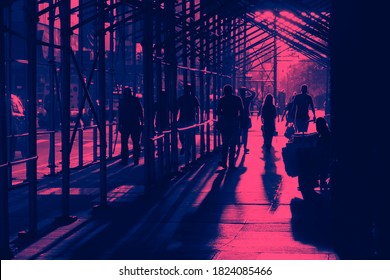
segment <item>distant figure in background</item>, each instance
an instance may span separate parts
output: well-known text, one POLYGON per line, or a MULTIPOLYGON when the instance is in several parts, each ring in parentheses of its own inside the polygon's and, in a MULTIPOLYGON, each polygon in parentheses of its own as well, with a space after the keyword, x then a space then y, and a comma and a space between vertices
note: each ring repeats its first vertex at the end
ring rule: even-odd
MULTIPOLYGON (((179 97, 177 101, 178 111, 177 109, 178 119, 178 128, 182 128, 194 125, 200 118, 200 104, 198 98, 194 95, 193 90, 191 84, 187 84, 184 89, 184 94, 179 97)), ((182 147, 180 152, 183 155, 186 151, 189 155, 192 145, 196 144, 191 142, 195 141, 194 137, 195 129, 190 129, 179 132, 179 139, 182 147)))
POLYGON ((294 99, 295 121, 295 127, 298 132, 307 132, 309 123, 309 106, 310 106, 313 113, 314 122, 316 119, 316 115, 312 97, 308 94, 308 90, 307 85, 302 85, 301 90, 301 94, 296 95, 294 99))
POLYGON ((262 108, 261 113, 259 112, 261 116, 262 124, 263 122, 262 129, 263 136, 264 142, 264 147, 266 152, 270 152, 272 145, 272 140, 276 130, 275 124, 275 120, 277 116, 276 108, 274 104, 274 99, 272 95, 268 94, 265 99, 262 108))
POLYGON ((282 114, 282 116, 281 120, 283 121, 284 117, 286 117, 286 126, 289 124, 294 122, 295 114, 294 108, 295 110, 294 101, 296 93, 295 91, 291 97, 290 97, 289 101, 284 110, 282 114))
POLYGON ((279 121, 279 116, 282 115, 285 110, 286 106, 286 94, 283 90, 278 93, 277 108, 278 119, 279 121))
POLYGON ((250 109, 250 105, 253 99, 257 97, 257 93, 251 90, 244 87, 243 87, 241 88, 240 89, 240 95, 243 103, 244 109, 244 113, 242 117, 242 131, 241 129, 242 145, 243 143, 245 153, 249 152, 249 149, 247 148, 248 136, 248 130, 252 127, 250 109))
POLYGON ((140 152, 141 150, 140 141, 143 123, 144 122, 143 109, 140 100, 135 96, 133 96, 131 88, 125 87, 122 93, 122 98, 119 103, 118 112, 119 126, 119 130, 121 133, 121 164, 125 166, 128 162, 129 153, 128 144, 129 135, 131 137, 133 145, 133 155, 134 165, 139 165, 140 152))
POLYGON ((218 128, 222 135, 222 153, 221 160, 218 164, 225 169, 227 168, 228 153, 229 155, 229 168, 234 170, 235 166, 235 160, 236 148, 239 144, 241 120, 242 116, 245 115, 243 103, 240 97, 233 95, 233 89, 231 85, 226 84, 223 89, 224 96, 219 99, 217 110, 218 122, 218 128))

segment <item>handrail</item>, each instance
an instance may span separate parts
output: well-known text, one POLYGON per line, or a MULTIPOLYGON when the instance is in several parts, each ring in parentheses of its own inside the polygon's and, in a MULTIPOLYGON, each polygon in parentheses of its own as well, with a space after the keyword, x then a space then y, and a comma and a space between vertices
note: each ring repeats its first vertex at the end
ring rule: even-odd
POLYGON ((20 134, 13 134, 7 135, 7 138, 20 137, 30 136, 29 135, 29 133, 24 133, 20 134))
MULTIPOLYGON (((17 137, 15 138, 28 136, 31 134, 28 132, 20 134, 13 134, 7 135, 7 138, 10 138, 17 137)), ((37 135, 41 135, 52 134, 56 132, 57 131, 37 131, 36 133, 37 135)))
POLYGON ((39 135, 52 134, 56 132, 57 131, 51 130, 53 131, 37 131, 36 134, 39 135))
MULTIPOLYGON (((213 119, 211 119, 204 122, 188 126, 187 127, 177 128, 178 131, 183 131, 198 127, 203 126, 210 123, 216 121, 213 119)), ((159 134, 152 138, 150 138, 151 141, 155 141, 160 139, 164 137, 166 133, 167 134, 172 133, 172 130, 165 130, 167 131, 162 131, 162 134, 159 134)))
POLYGON ((33 160, 37 160, 38 158, 38 156, 34 156, 34 157, 27 158, 11 162, 10 162, 6 165, 10 164, 11 165, 15 165, 27 162, 33 160))
POLYGON ((209 123, 214 122, 214 120, 212 119, 210 120, 208 120, 204 122, 200 123, 185 127, 180 128, 176 129, 179 131, 183 131, 198 127, 203 126, 209 123))
MULTIPOLYGON (((31 134, 27 132, 26 133, 18 134, 13 134, 7 135, 7 138, 10 138, 17 137, 15 138, 28 136, 31 134)), ((43 135, 56 133, 57 131, 52 130, 50 131, 37 131, 36 134, 39 135, 43 135)), ((92 126, 88 126, 80 129, 86 130, 86 129, 90 129, 98 127, 97 125, 90 125, 92 126)), ((113 125, 117 124, 117 122, 114 122, 106 124, 106 126, 113 125)), ((70 130, 72 131, 73 130, 73 126, 70 130)), ((81 128, 77 128, 79 129, 81 128)))
MULTIPOLYGON (((99 126, 95 124, 96 125, 86 126, 83 128, 81 129, 85 130, 93 128, 97 128, 99 126)), ((111 123, 107 123, 105 126, 115 125, 119 123, 115 121, 111 123)))
POLYGON ((160 139, 166 136, 164 135, 166 134, 160 134, 152 138, 150 138, 151 141, 155 141, 160 139))

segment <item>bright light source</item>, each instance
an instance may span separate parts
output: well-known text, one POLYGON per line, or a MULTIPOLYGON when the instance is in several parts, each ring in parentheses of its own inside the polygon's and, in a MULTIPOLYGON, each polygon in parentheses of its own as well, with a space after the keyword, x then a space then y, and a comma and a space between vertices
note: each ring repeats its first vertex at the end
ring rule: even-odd
POLYGON ((267 20, 273 20, 274 18, 274 13, 271 11, 266 11, 263 13, 263 17, 267 20))
POLYGON ((292 13, 288 11, 281 11, 280 14, 282 16, 286 18, 287 18, 291 19, 295 17, 296 16, 292 13))
POLYGON ((272 11, 263 11, 265 12, 256 11, 255 14, 255 19, 257 22, 266 21, 273 21, 274 19, 274 15, 272 11))

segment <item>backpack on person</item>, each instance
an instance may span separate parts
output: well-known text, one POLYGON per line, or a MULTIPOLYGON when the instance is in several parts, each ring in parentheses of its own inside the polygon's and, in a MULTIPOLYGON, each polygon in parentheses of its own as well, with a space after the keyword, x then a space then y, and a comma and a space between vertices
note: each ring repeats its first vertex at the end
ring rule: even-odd
POLYGON ((295 128, 293 124, 294 123, 288 123, 288 124, 285 131, 284 135, 287 139, 291 139, 295 132, 295 128))

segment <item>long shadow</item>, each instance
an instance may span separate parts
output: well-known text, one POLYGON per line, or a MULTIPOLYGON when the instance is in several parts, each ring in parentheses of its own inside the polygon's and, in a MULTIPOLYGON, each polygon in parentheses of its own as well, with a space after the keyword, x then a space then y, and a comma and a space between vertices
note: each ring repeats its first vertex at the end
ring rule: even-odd
POLYGON ((318 194, 309 199, 293 198, 290 203, 290 207, 292 215, 291 222, 292 232, 294 239, 306 244, 311 244, 320 249, 334 250, 334 243, 333 212, 329 193, 323 193, 315 192, 318 194))
MULTIPOLYGON (((310 191, 305 190, 305 193, 301 196, 305 199, 297 198, 293 198, 290 202, 290 208, 292 216, 291 221, 292 234, 294 239, 303 243, 313 245, 320 249, 333 250, 334 244, 333 217, 333 210, 331 205, 330 192, 328 191, 321 192, 315 189, 310 189, 310 191)), ((283 159, 285 165, 289 163, 286 159, 284 154, 283 159)))
MULTIPOLYGON (((180 185, 175 188, 169 188, 165 191, 161 191, 152 196, 139 195, 130 201, 116 201, 110 208, 100 212, 96 212, 89 223, 97 226, 88 233, 79 234, 74 240, 74 245, 70 244, 55 258, 64 259, 125 259, 129 260, 134 259, 163 259, 161 251, 164 251, 164 239, 159 239, 158 236, 164 225, 166 217, 172 217, 176 212, 181 210, 182 202, 190 196, 196 186, 191 181, 183 189, 180 185)), ((193 182, 199 181, 203 177, 206 181, 211 176, 210 171, 200 168, 199 172, 194 177, 193 182)))
POLYGON ((236 196, 235 192, 241 175, 246 172, 246 168, 242 166, 245 159, 245 155, 243 155, 241 161, 237 165, 237 169, 231 170, 221 170, 217 171, 218 174, 213 181, 211 189, 206 196, 198 206, 194 212, 186 214, 181 221, 173 236, 177 243, 177 246, 168 251, 163 258, 168 259, 212 259, 218 251, 217 247, 222 245, 225 242, 229 242, 229 236, 224 236, 229 227, 235 227, 239 226, 237 220, 226 212, 226 208, 236 203, 236 196), (224 234, 221 229, 221 223, 224 227, 224 234))
POLYGON ((290 206, 292 214, 291 224, 292 228, 292 232, 294 239, 306 244, 311 244, 320 249, 334 250, 334 234, 332 219, 332 209, 327 198, 319 197, 315 204, 299 198, 295 198, 291 200, 290 206))
POLYGON ((279 205, 279 188, 282 180, 282 176, 277 173, 277 168, 275 162, 280 159, 276 158, 274 149, 273 148, 268 152, 264 152, 264 156, 263 158, 265 162, 264 171, 262 175, 262 179, 267 198, 271 205, 270 211, 275 211, 279 205))

